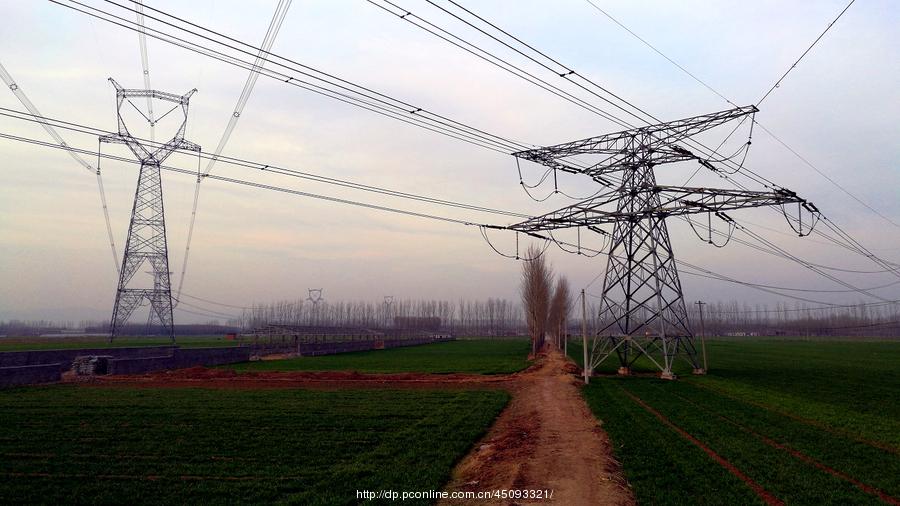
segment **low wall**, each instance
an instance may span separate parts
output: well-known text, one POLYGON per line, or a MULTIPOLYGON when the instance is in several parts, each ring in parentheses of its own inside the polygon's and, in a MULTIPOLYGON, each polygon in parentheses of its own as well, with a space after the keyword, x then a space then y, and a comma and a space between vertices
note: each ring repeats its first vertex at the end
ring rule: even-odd
POLYGON ((7 352, 0 352, 0 367, 26 366, 48 364, 59 364, 61 372, 71 369, 73 360, 78 356, 95 355, 111 356, 115 358, 137 358, 170 355, 178 347, 174 346, 155 346, 153 347, 133 347, 111 348, 42 350, 7 352))
POLYGON ((249 361, 251 351, 245 347, 227 347, 225 348, 210 348, 174 349, 172 355, 149 357, 113 359, 109 360, 109 374, 140 374, 162 370, 177 369, 199 366, 212 366, 249 361))
POLYGON ((440 338, 422 337, 424 338, 400 339, 390 339, 367 341, 326 343, 314 343, 300 344, 290 351, 298 353, 302 356, 316 356, 361 351, 375 350, 422 345, 453 340, 453 338, 440 338))
POLYGON ((183 368, 196 366, 200 365, 205 366, 212 366, 249 361, 250 357, 250 350, 246 347, 226 347, 224 348, 207 348, 177 349, 174 355, 174 360, 175 368, 183 368))
POLYGON ((61 380, 61 366, 57 363, 50 364, 32 365, 24 366, 0 367, 0 388, 33 384, 57 382, 61 380))
POLYGON ((213 366, 250 361, 251 353, 298 353, 303 356, 314 356, 421 345, 452 340, 453 338, 438 338, 425 337, 421 338, 319 343, 303 343, 293 346, 284 346, 251 348, 246 346, 217 348, 193 348, 185 349, 173 346, 117 348, 45 350, 0 353, 0 388, 12 386, 60 381, 60 373, 71 369, 74 357, 95 355, 113 357, 108 360, 108 374, 140 374, 162 370, 177 369, 199 366, 213 366))

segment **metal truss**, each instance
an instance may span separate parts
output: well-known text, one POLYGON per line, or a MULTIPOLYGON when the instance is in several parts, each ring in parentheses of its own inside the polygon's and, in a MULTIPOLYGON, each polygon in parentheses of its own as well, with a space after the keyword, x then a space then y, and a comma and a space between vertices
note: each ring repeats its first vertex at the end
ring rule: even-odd
POLYGON ((607 187, 612 184, 602 176, 626 169, 633 164, 636 158, 648 164, 653 165, 691 160, 697 158, 692 152, 676 143, 691 136, 721 125, 732 120, 759 111, 755 106, 747 106, 718 112, 599 136, 548 147, 539 148, 513 153, 517 158, 542 164, 555 169, 571 173, 586 174, 607 187), (568 159, 579 155, 606 155, 605 159, 586 168, 576 167, 568 159))
POLYGON ((698 360, 666 221, 667 217, 706 213, 714 214, 729 223, 733 220, 724 212, 746 208, 800 203, 812 210, 816 208, 790 190, 758 191, 669 186, 657 185, 654 169, 657 165, 695 159, 707 166, 711 165, 675 143, 696 134, 757 111, 753 105, 696 117, 654 125, 553 146, 513 153, 518 158, 537 162, 557 170, 588 175, 611 190, 567 207, 519 223, 508 228, 530 234, 580 226, 603 234, 602 225, 613 225, 601 298, 600 328, 593 340, 588 368, 592 370, 613 355, 619 359, 619 374, 629 374, 635 361, 643 355, 660 370, 663 378, 674 379, 673 366, 677 357, 685 358, 697 375, 705 373, 698 360), (572 164, 570 158, 580 155, 602 155, 604 160, 584 167, 572 164), (614 187, 606 176, 621 172, 621 184, 614 187))
POLYGON ((116 90, 117 102, 118 134, 99 137, 101 142, 125 144, 140 162, 140 171, 137 184, 110 328, 110 341, 121 332, 135 309, 146 302, 151 306, 148 327, 158 327, 163 334, 175 340, 164 206, 160 169, 161 163, 176 150, 201 151, 199 146, 183 139, 187 120, 189 99, 196 90, 180 95, 145 89, 124 89, 110 77, 110 80, 116 90), (165 143, 145 142, 136 138, 129 132, 122 115, 122 106, 127 102, 139 111, 152 126, 173 111, 180 109, 183 115, 180 125, 172 138, 165 143), (165 113, 152 121, 130 101, 132 97, 143 97, 169 102, 175 104, 165 113), (150 263, 153 280, 152 288, 137 287, 133 279, 138 270, 146 262, 150 263))

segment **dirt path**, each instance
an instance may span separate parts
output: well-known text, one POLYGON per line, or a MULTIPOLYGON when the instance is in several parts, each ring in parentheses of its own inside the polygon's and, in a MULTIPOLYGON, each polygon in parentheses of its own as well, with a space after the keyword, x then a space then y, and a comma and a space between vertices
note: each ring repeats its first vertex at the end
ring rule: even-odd
POLYGON ((481 502, 470 500, 448 501, 443 504, 527 504, 551 502, 560 504, 627 505, 635 504, 633 496, 619 473, 618 463, 613 459, 609 441, 578 392, 577 380, 572 373, 575 367, 556 352, 552 352, 542 359, 539 366, 515 378, 510 387, 513 398, 488 434, 456 468, 448 491, 483 491, 517 489, 536 489, 552 491, 552 500, 511 499, 507 500, 489 499, 481 502))

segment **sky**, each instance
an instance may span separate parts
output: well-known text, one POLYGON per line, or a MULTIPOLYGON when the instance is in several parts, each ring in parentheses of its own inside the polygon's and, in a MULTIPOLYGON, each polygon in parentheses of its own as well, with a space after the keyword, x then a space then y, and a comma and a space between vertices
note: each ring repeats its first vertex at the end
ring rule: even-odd
MULTIPOLYGON (((204 180, 183 293, 237 307, 283 299, 306 299, 308 288, 323 288, 326 300, 382 300, 382 296, 437 299, 518 298, 520 263, 497 255, 475 228, 204 180)), ((362 0, 294 1, 271 51, 481 129, 535 145, 550 145, 621 130, 618 126, 512 76, 362 0)), ((560 194, 538 203, 521 191, 515 159, 368 112, 261 76, 223 154, 323 175, 536 216, 574 203, 560 194)), ((900 5, 890 0, 858 0, 761 106, 756 119, 849 192, 900 224, 900 127, 900 5)), ((0 319, 105 320, 112 309, 117 280, 94 177, 61 151, 0 139, 0 319)), ((593 1, 733 102, 743 105, 755 104, 847 3, 840 1, 593 1)), ((107 130, 116 128, 114 79, 127 88, 143 87, 138 34, 52 3, 1 0, 0 61, 44 115, 107 130)), ((533 1, 458 2, 621 97, 667 121, 730 108, 728 104, 606 18, 584 0, 533 1)), ((232 113, 248 72, 149 38, 148 57, 153 88, 180 94, 194 88, 185 138, 213 151, 232 113)), ((811 169, 763 131, 756 129, 746 164, 755 171, 814 202, 825 214, 881 258, 900 262, 900 228, 880 218, 811 169)), ((735 243, 718 249, 699 240, 684 221, 668 220, 676 257, 743 281, 803 289, 844 291, 845 287, 802 266, 735 243)), ((261 44, 277 1, 151 1, 146 4, 255 45, 261 44)), ((837 269, 873 271, 881 269, 869 260, 814 237, 798 239, 778 211, 755 209, 731 213, 734 218, 798 257, 837 269)), ((214 174, 482 223, 511 225, 512 218, 407 201, 219 164, 214 174)), ((179 282, 194 188, 194 176, 165 172, 163 180, 172 284, 179 282)), ((121 256, 137 177, 136 165, 106 160, 101 164, 115 239, 121 256)), ((567 82, 459 23, 429 2, 396 0, 398 5, 565 87, 567 82)), ((788 300, 763 291, 682 273, 685 300, 739 300, 754 305, 788 300)), ((546 253, 556 272, 568 277, 574 287, 599 295, 606 259, 571 255, 552 247, 546 253)), ((898 280, 890 274, 826 271, 858 287, 875 287, 898 280)), ((40 126, 0 116, 0 133, 50 140, 40 126)), ((682 184, 697 165, 679 164, 656 168, 660 184, 682 184)), ((560 177, 559 187, 576 196, 595 192, 598 184, 581 175, 560 177)), ((850 303, 879 300, 864 294, 789 292, 826 302, 850 303)), ((489 234, 495 249, 514 253, 515 235, 495 230, 489 234)), ((96 137, 63 131, 68 144, 97 152, 96 137)), ((729 183, 704 170, 691 184, 728 187, 729 183)), ((196 158, 176 153, 167 164, 196 171, 196 158)), ((24 110, 11 91, 0 89, 0 107, 24 110)), ((725 127, 704 134, 702 141, 716 146, 731 130, 725 127)), ((743 126, 722 150, 730 153, 748 139, 743 126)), ((880 298, 900 299, 899 284, 872 291, 880 298)), ((210 317, 178 311, 176 323, 207 321, 210 317)), ((531 183, 541 176, 539 165, 523 164, 524 178, 531 183)), ((107 2, 85 0, 86 4, 134 17, 107 2)), ((104 153, 130 156, 122 146, 103 145, 104 153)), ((225 315, 240 311, 225 306, 197 303, 225 315)), ((600 238, 584 237, 584 245, 602 246, 600 238)), ((536 191, 541 198, 553 189, 546 185, 536 191)))

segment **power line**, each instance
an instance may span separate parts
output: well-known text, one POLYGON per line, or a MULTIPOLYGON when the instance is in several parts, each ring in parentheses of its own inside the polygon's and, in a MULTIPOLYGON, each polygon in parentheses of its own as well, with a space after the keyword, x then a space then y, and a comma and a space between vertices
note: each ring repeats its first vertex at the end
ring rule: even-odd
POLYGON ((824 310, 849 309, 864 307, 866 308, 887 306, 900 304, 900 300, 894 300, 886 302, 864 303, 810 307, 771 309, 745 310, 720 310, 710 309, 710 313, 723 314, 765 314, 795 312, 803 312, 824 310))
MULTIPOLYGON (((257 69, 261 74, 315 93, 322 95, 401 121, 494 151, 506 154, 531 146, 522 142, 510 140, 435 113, 401 100, 284 57, 267 52, 268 62, 336 87, 342 91, 335 91, 285 74, 264 69, 257 69), (276 59, 290 63, 300 69, 275 61, 276 59), (352 94, 363 96, 368 100, 362 100, 352 94)), ((240 59, 150 28, 149 36, 205 56, 248 70, 253 70, 252 64, 240 59)), ((73 0, 70 2, 108 16, 112 19, 51 0, 54 3, 130 30, 136 30, 131 21, 73 0)), ((147 8, 184 23, 260 52, 259 48, 151 7, 147 8)), ((254 54, 149 15, 153 19, 172 27, 249 55, 254 54)), ((111 0, 107 2, 132 11, 111 0)))
POLYGON ((187 294, 188 293, 182 293, 181 296, 196 300, 202 302, 219 306, 235 309, 248 310, 252 310, 257 308, 250 306, 242 306, 224 303, 216 301, 187 294))
MULTIPOLYGON (((143 7, 142 0, 135 0, 136 10, 136 21, 139 26, 138 34, 141 57, 142 70, 145 90, 150 91, 151 87, 148 53, 144 23, 143 7)), ((155 126, 152 97, 148 94, 147 99, 147 107, 148 113, 147 118, 150 123, 150 140, 155 142, 155 126)))
POLYGON ((853 4, 856 0, 851 0, 837 16, 800 56, 784 73, 762 97, 757 101, 756 105, 759 106, 775 89, 779 87, 782 82, 786 77, 814 47, 853 4))
MULTIPOLYGON (((258 68, 258 73, 285 83, 428 130, 504 154, 528 146, 528 144, 509 140, 446 117, 423 108, 279 55, 264 51, 260 48, 151 7, 144 6, 150 10, 234 43, 223 42, 157 17, 146 15, 147 17, 172 28, 224 47, 255 59, 261 52, 266 55, 264 63, 286 70, 303 77, 298 77, 268 68, 258 68), (234 44, 249 48, 249 50, 242 49, 234 44)), ((249 71, 254 71, 253 62, 234 56, 159 30, 148 28, 147 35, 162 41, 249 71)), ((101 9, 73 0, 68 1, 86 9, 64 4, 57 0, 51 0, 53 3, 127 29, 137 31, 134 22, 101 9)), ((135 11, 110 0, 106 2, 131 12, 135 11)))
MULTIPOLYGON (((409 216, 470 226, 484 226, 492 228, 504 229, 505 227, 480 223, 437 215, 407 210, 324 195, 246 180, 215 175, 209 175, 208 178, 219 181, 305 197, 337 203, 409 216)), ((52 143, 0 132, 0 137, 11 140, 59 149, 70 149, 78 153, 85 154, 92 153, 87 150, 71 147, 66 148, 52 143)), ((161 170, 196 176, 196 170, 160 165, 161 170)), ((100 153, 99 157, 121 162, 138 163, 127 158, 100 153)))
MULTIPOLYGON (((813 164, 764 125, 754 119, 754 123, 802 162, 844 193, 873 213, 899 229, 900 224, 882 213, 852 193, 813 164)), ((591 0, 584 0, 616 24, 703 86, 730 104, 735 105, 732 101, 681 65, 626 26, 608 12, 597 5, 591 0)), ((849 8, 850 4, 839 14, 838 18, 849 8)), ((823 32, 813 45, 821 39, 825 32, 823 32)), ((837 18, 827 27, 826 32, 834 23, 837 18)), ((803 54, 805 54, 812 48, 812 44, 803 54)), ((789 68, 788 72, 795 67, 796 63, 789 68)), ((770 94, 775 86, 769 90, 770 94)))
MULTIPOLYGON (((104 216, 109 243, 115 270, 119 273, 119 265, 114 236, 112 230, 103 180, 99 166, 95 168, 78 154, 66 149, 67 153, 79 164, 90 172, 95 174, 100 198, 101 208, 104 216)), ((4 66, 0 62, 0 77, 20 102, 33 116, 41 116, 40 112, 27 96, 4 66)), ((56 141, 58 145, 65 149, 69 146, 54 127, 45 123, 40 124, 48 135, 56 141)))
MULTIPOLYGON (((84 4, 80 4, 78 5, 82 5, 84 4)), ((113 3, 115 2, 110 2, 113 3)), ((82 12, 84 11, 79 11, 82 12)), ((76 10, 78 10, 77 8, 76 10)), ((77 2, 76 1, 76 3, 77 3, 77 2)), ((118 4, 117 3, 117 5, 118 5, 118 4)))
POLYGON ((694 80, 712 92, 734 107, 739 107, 736 104, 674 60, 662 52, 650 43, 623 24, 608 12, 597 5, 591 0, 584 0, 588 3, 595 9, 602 13, 606 17, 625 30, 645 45, 681 70, 694 80))
MULTIPOLYGON (((383 187, 362 184, 347 180, 323 176, 309 172, 296 170, 270 164, 266 164, 228 156, 220 155, 217 162, 261 171, 265 172, 308 180, 331 185, 343 187, 400 198, 451 207, 517 218, 527 218, 531 215, 469 204, 388 189, 383 187)), ((48 123, 56 127, 90 135, 107 135, 111 133, 98 128, 42 116, 35 116, 14 110, 0 107, 0 116, 5 116, 16 119, 41 123, 48 123)), ((200 153, 199 158, 210 160, 212 155, 200 153)))
MULTIPOLYGON (((249 181, 215 175, 210 175, 210 179, 236 184, 285 193, 350 205, 417 217, 458 224, 503 230, 507 227, 486 224, 482 224, 435 215, 415 212, 332 197, 249 181)), ((811 300, 777 292, 772 290, 753 286, 730 277, 718 274, 685 261, 676 259, 677 263, 708 274, 717 276, 717 279, 740 283, 779 296, 821 304, 828 304, 823 302, 811 300)), ((70 146, 64 147, 48 142, 0 132, 0 137, 25 143, 58 149, 68 149, 80 154, 94 154, 87 150, 70 146)), ((160 169, 178 173, 195 176, 197 171, 162 165, 160 169)), ((134 164, 135 160, 108 154, 100 153, 98 157, 106 159, 134 164)), ((536 234, 528 234, 536 238, 572 247, 577 247, 577 245, 536 234)), ((580 246, 582 250, 594 253, 603 253, 602 251, 580 246)))
POLYGON ((203 173, 199 173, 195 184, 191 215, 189 221, 187 238, 183 257, 183 261, 176 294, 176 299, 180 296, 184 283, 196 219, 202 176, 208 174, 212 171, 217 160, 226 146, 249 99, 259 75, 257 70, 265 64, 264 54, 270 50, 273 44, 291 4, 291 0, 279 0, 262 43, 262 48, 255 59, 253 68, 246 80, 233 112, 218 143, 203 173))
MULTIPOLYGON (((290 172, 285 175, 292 175, 298 177, 311 178, 316 181, 331 183, 383 194, 444 205, 523 218, 531 218, 527 215, 486 208, 410 194, 396 192, 382 188, 370 187, 346 181, 327 178, 308 173, 298 173, 289 169, 282 169, 290 172)), ((64 122, 46 117, 34 118, 17 116, 13 114, 24 114, 18 111, 0 108, 0 115, 40 122, 52 122, 58 127, 71 129, 93 135, 104 135, 109 133, 100 129, 64 122)), ((856 288, 832 276, 817 270, 818 267, 831 268, 828 266, 821 266, 802 261, 781 251, 773 251, 771 244, 768 249, 756 246, 739 239, 735 239, 739 242, 764 252, 797 262, 829 279, 856 291, 856 288)), ((234 163, 241 166, 263 169, 278 174, 280 168, 256 162, 236 161, 230 157, 219 157, 225 163, 234 163)), ((211 155, 201 155, 209 158, 211 155)))
POLYGON ((776 135, 769 129, 758 122, 755 123, 777 142, 805 164, 841 191, 874 214, 878 216, 897 228, 900 228, 900 224, 891 218, 882 213, 858 197, 817 167, 815 165, 776 135))

